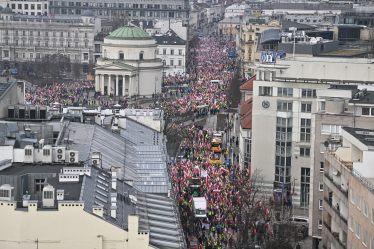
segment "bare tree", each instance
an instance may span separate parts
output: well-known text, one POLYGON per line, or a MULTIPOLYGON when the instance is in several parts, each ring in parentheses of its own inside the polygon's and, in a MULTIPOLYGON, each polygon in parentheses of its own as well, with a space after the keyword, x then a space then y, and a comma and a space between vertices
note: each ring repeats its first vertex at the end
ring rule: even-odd
POLYGON ((78 63, 78 62, 74 62, 76 63, 73 63, 73 73, 76 80, 78 80, 80 78, 81 74, 81 64, 78 63))
POLYGON ((127 25, 128 20, 127 19, 127 15, 125 11, 124 14, 123 14, 119 12, 115 12, 111 17, 111 21, 112 31, 113 31, 125 25, 127 25))
POLYGON ((42 65, 43 71, 49 75, 53 80, 55 83, 55 79, 59 77, 60 73, 65 72, 70 66, 70 60, 67 56, 60 54, 55 54, 51 55, 48 55, 44 57, 42 61, 42 65))

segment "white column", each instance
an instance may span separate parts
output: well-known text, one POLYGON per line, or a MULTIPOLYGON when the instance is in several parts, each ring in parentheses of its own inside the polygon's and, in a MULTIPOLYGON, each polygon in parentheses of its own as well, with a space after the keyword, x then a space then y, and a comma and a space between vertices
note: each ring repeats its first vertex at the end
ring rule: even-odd
POLYGON ((107 90, 108 89, 107 93, 108 95, 113 92, 111 91, 112 87, 111 74, 109 74, 108 77, 108 86, 107 90))
POLYGON ((122 75, 123 79, 122 80, 122 96, 125 96, 126 80, 126 75, 122 75))
POLYGON ((100 81, 101 85, 101 92, 103 96, 104 94, 104 85, 105 87, 104 79, 105 75, 103 73, 101 76, 101 83, 100 81))
POLYGON ((100 75, 95 75, 95 91, 99 91, 98 90, 100 87, 100 75))
POLYGON ((118 75, 116 75, 116 87, 115 96, 118 96, 119 95, 119 91, 118 86, 119 85, 118 80, 118 75))
POLYGON ((132 88, 133 78, 131 74, 129 77, 129 96, 131 99, 132 92, 132 88))

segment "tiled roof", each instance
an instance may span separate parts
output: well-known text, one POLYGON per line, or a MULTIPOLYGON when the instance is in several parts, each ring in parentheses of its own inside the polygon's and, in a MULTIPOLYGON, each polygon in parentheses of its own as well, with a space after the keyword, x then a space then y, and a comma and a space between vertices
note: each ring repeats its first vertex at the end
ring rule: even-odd
POLYGON ((247 113, 248 111, 252 109, 252 98, 249 99, 241 104, 241 109, 240 107, 241 113, 239 114, 243 115, 247 113))
POLYGON ((241 114, 242 114, 240 122, 242 128, 245 129, 251 129, 252 127, 252 98, 248 100, 241 105, 241 114))
POLYGON ((255 75, 241 86, 240 90, 253 90, 253 81, 256 80, 256 75, 255 75))

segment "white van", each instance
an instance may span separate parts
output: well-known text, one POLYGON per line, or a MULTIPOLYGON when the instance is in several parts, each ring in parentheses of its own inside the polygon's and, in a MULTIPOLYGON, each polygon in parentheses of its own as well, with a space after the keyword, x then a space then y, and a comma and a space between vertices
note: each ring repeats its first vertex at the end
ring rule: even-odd
POLYGON ((207 205, 205 197, 194 197, 193 200, 193 210, 195 217, 200 218, 205 218, 207 217, 206 212, 206 207, 207 205))

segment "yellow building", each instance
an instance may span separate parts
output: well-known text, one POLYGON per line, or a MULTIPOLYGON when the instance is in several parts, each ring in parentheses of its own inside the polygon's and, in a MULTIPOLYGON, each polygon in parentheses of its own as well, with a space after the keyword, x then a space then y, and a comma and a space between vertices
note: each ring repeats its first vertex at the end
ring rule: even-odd
POLYGON ((250 67, 254 65, 255 63, 260 61, 261 57, 261 52, 266 51, 271 51, 274 49, 276 50, 279 39, 279 35, 281 31, 281 27, 277 21, 270 22, 269 24, 264 24, 266 20, 258 19, 248 19, 243 18, 237 28, 237 64, 240 69, 243 76, 250 79, 254 74, 254 70, 250 67), (264 31, 268 31, 266 30, 271 30, 272 35, 270 40, 264 40, 264 31), (277 34, 278 34, 278 38, 276 39, 277 34))

